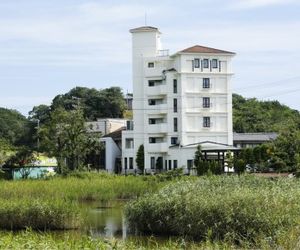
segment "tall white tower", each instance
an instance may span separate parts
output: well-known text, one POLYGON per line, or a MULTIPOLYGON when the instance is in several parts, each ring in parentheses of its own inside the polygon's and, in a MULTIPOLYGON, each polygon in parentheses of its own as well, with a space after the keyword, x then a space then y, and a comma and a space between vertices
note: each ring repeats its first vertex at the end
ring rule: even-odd
POLYGON ((157 28, 148 26, 138 28, 129 30, 132 34, 132 71, 133 93, 133 110, 134 132, 135 136, 134 141, 134 147, 136 152, 141 144, 145 144, 145 119, 144 115, 147 108, 147 98, 145 94, 145 81, 144 68, 148 67, 148 65, 145 65, 145 58, 155 58, 158 54, 158 52, 161 48, 160 38, 160 34, 161 34, 157 28))

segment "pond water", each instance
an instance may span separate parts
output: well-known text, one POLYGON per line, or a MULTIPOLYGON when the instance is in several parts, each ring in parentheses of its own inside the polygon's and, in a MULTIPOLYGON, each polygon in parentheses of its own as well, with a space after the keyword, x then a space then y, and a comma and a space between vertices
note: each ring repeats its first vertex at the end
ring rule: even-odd
POLYGON ((94 202, 81 204, 82 209, 84 209, 86 214, 85 223, 84 227, 81 229, 82 233, 87 233, 93 237, 118 238, 125 239, 130 234, 124 215, 123 210, 125 203, 124 201, 113 201, 115 202, 104 203, 100 203, 94 202))
POLYGON ((129 229, 128 225, 127 225, 124 213, 124 208, 126 201, 114 201, 106 203, 94 202, 86 202, 80 204, 81 208, 86 215, 84 221, 84 226, 78 230, 73 230, 60 232, 58 231, 51 233, 59 237, 66 234, 70 235, 74 237, 79 237, 83 235, 87 235, 96 238, 115 238, 125 240, 131 240, 140 242, 141 244, 145 244, 149 245, 153 239, 155 243, 163 243, 169 240, 169 237, 165 236, 155 236, 142 234, 135 231, 129 229))

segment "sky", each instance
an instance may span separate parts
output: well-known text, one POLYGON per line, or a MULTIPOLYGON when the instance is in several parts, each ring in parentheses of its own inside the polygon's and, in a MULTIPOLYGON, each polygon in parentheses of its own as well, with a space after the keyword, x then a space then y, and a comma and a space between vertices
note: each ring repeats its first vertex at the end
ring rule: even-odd
POLYGON ((145 12, 147 25, 158 27, 162 33, 162 42, 164 49, 169 49, 171 54, 195 44, 236 52, 237 54, 233 61, 234 77, 232 83, 232 91, 247 97, 255 97, 261 100, 276 100, 300 111, 300 0, 294 0, 171 0, 133 1, 71 0, 0 0, 0 107, 16 109, 25 115, 35 106, 41 104, 49 104, 56 95, 65 93, 77 86, 83 86, 101 89, 113 86, 120 86, 125 93, 132 91, 131 74, 131 37, 129 29, 145 25, 145 12))

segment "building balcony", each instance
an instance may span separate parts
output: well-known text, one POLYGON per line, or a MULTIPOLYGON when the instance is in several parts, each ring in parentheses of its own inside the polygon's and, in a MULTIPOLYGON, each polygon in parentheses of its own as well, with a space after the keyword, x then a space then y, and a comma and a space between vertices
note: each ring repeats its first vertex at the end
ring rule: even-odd
POLYGON ((159 104, 157 105, 148 105, 148 108, 147 113, 150 114, 167 114, 168 112, 168 108, 167 104, 159 104))
POLYGON ((163 79, 163 73, 162 73, 164 69, 165 68, 159 67, 155 67, 153 68, 146 68, 144 69, 144 73, 145 77, 157 77, 161 79, 163 79))
POLYGON ((168 150, 168 143, 164 142, 160 143, 149 143, 148 146, 148 152, 151 153, 155 153, 160 152, 158 153, 167 152, 168 150))
POLYGON ((148 133, 167 133, 168 129, 168 127, 167 123, 161 123, 157 124, 149 124, 148 127, 148 133))
POLYGON ((149 86, 147 89, 147 94, 150 95, 166 95, 168 93, 168 89, 166 84, 162 84, 154 86, 149 86))

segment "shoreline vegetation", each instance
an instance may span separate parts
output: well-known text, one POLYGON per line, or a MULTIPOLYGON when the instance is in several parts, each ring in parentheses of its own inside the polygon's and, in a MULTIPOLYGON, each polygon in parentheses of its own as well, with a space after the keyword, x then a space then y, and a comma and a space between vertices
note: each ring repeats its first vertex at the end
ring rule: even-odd
POLYGON ((5 230, 12 230, 30 228, 37 230, 51 230, 74 229, 79 228, 85 215, 80 207, 80 203, 85 202, 94 201, 105 202, 109 204, 110 201, 118 199, 134 199, 148 192, 154 192, 165 184, 152 177, 119 176, 103 173, 92 173, 78 172, 66 177, 54 177, 47 180, 32 180, 0 181, 0 229, 5 230))
MULTIPOLYGON (((127 204, 125 211, 126 218, 131 226, 141 232, 162 235, 176 235, 198 241, 227 242, 239 246, 259 247, 266 243, 276 246, 280 245, 284 238, 289 239, 291 232, 298 231, 299 237, 300 207, 300 188, 298 179, 293 180, 285 178, 269 179, 244 175, 246 176, 214 176, 202 177, 195 180, 184 180, 175 182, 168 185, 155 193, 148 194, 127 204)), ((298 244, 298 237, 294 243, 298 244)))
POLYGON ((254 248, 272 249, 280 247, 287 249, 300 247, 300 192, 299 179, 255 177, 251 175, 231 176, 204 176, 198 177, 163 174, 156 176, 119 176, 102 173, 75 173, 67 177, 55 177, 45 180, 0 181, 0 248, 19 249, 29 248, 34 249, 48 248, 53 249, 105 249, 109 248, 122 249, 213 249, 254 248), (110 202, 117 199, 124 199, 128 200, 125 210, 126 217, 131 227, 150 236, 146 241, 140 242, 135 239, 122 240, 97 238, 92 238, 88 235, 75 238, 69 234, 67 229, 80 228, 84 220, 84 214, 80 209, 80 203, 92 201, 106 202, 109 207, 110 202), (171 237, 169 241, 161 242, 149 235, 165 235, 171 237), (51 234, 51 230, 63 230, 63 236, 57 237, 51 234))

